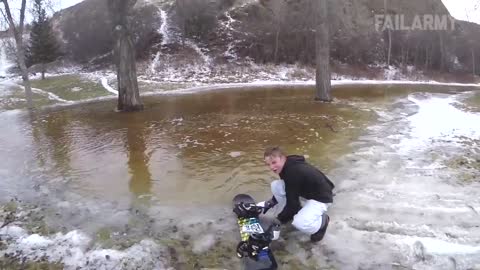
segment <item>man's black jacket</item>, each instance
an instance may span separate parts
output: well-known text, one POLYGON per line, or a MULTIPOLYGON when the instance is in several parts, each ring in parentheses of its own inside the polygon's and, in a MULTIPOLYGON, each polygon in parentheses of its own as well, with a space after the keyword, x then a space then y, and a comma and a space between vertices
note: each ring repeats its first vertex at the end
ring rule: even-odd
POLYGON ((292 155, 287 157, 286 161, 282 170, 279 175, 284 181, 287 200, 285 208, 283 210, 278 216, 279 221, 283 223, 290 221, 293 217, 301 208, 301 206, 299 198, 302 197, 308 200, 312 199, 324 203, 333 203, 333 198, 332 191, 335 185, 319 170, 306 162, 304 156, 292 155))

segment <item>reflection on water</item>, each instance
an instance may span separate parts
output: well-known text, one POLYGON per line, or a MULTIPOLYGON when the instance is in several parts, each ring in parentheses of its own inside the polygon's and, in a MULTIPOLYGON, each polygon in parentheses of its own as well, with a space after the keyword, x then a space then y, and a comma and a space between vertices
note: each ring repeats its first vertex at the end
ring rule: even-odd
POLYGON ((126 149, 128 157, 128 166, 131 177, 129 187, 131 191, 136 197, 149 194, 151 192, 152 178, 149 168, 149 160, 150 158, 147 152, 145 140, 146 136, 144 127, 135 128, 135 126, 128 126, 126 140, 127 142, 126 149))
POLYGON ((114 102, 104 102, 71 108, 57 109, 36 115, 3 116, 1 121, 5 123, 13 120, 14 130, 20 127, 23 131, 13 135, 8 133, 0 135, 3 150, 0 159, 13 165, 2 171, 12 181, 20 179, 36 179, 42 183, 61 183, 63 187, 83 195, 122 201, 134 198, 154 196, 163 203, 215 203, 228 201, 235 193, 246 192, 263 197, 268 191, 268 183, 274 176, 269 174, 262 162, 263 149, 272 144, 285 146, 288 152, 308 155, 310 160, 321 168, 327 170, 334 166, 336 157, 348 150, 345 143, 354 139, 373 115, 367 109, 384 105, 414 89, 397 86, 387 90, 384 86, 362 88, 340 88, 335 91, 337 102, 330 105, 313 101, 311 89, 284 89, 215 91, 186 95, 145 97, 146 111, 129 114, 113 112, 114 102), (28 157, 24 155, 30 149, 34 150, 28 157))
POLYGON ((70 155, 71 151, 72 138, 69 133, 70 132, 69 119, 64 115, 56 115, 43 118, 44 117, 37 118, 37 115, 33 114, 29 114, 29 119, 32 126, 32 137, 36 150, 34 157, 38 162, 40 168, 48 168, 49 164, 52 164, 53 168, 49 173, 52 177, 63 178, 67 178, 71 175, 73 171, 70 165, 71 163, 70 155))

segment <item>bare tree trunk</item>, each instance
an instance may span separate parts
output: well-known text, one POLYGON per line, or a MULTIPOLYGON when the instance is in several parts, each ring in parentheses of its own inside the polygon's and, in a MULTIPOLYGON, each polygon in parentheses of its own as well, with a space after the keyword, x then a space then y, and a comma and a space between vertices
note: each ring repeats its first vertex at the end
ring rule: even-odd
MULTIPOLYGON (((388 30, 388 37, 389 41, 387 57, 387 67, 391 66, 390 65, 391 59, 392 41, 392 35, 390 27, 388 30)), ((384 0, 384 13, 386 19, 387 11, 387 0, 384 0)))
POLYGON ((392 42, 392 34, 390 29, 388 29, 389 44, 388 49, 387 66, 388 67, 390 66, 391 58, 392 42))
POLYGON ((445 70, 445 47, 443 35, 440 30, 439 36, 440 40, 440 53, 441 57, 440 61, 440 70, 445 70))
MULTIPOLYGON (((275 35, 273 58, 274 63, 278 63, 279 38, 281 33, 282 29, 285 28, 284 22, 287 11, 287 2, 284 0, 279 0, 275 1, 261 1, 261 4, 272 13, 275 35)), ((288 59, 288 54, 287 57, 288 59)))
POLYGON ((41 72, 42 74, 41 79, 44 80, 45 78, 46 67, 45 63, 42 63, 41 66, 41 72))
POLYGON ((401 52, 401 65, 402 67, 405 66, 405 60, 406 56, 405 58, 406 51, 404 47, 402 45, 401 52))
POLYGON ((186 5, 185 0, 177 0, 176 2, 177 8, 177 12, 180 13, 179 15, 181 19, 180 24, 181 33, 181 37, 182 47, 185 47, 185 42, 187 31, 187 26, 186 5))
POLYGON ((26 4, 26 0, 22 0, 20 12, 20 16, 19 23, 18 27, 16 26, 9 7, 8 0, 2 0, 5 10, 5 18, 8 23, 9 29, 13 34, 16 44, 16 52, 18 64, 21 72, 23 83, 25 90, 26 98, 27 102, 27 106, 30 110, 34 107, 33 102, 31 86, 29 79, 29 75, 28 70, 26 66, 25 59, 25 50, 23 40, 23 35, 25 16, 26 4))
POLYGON ((280 32, 280 28, 277 28, 276 35, 275 43, 274 58, 274 63, 277 64, 278 60, 278 54, 279 40, 280 32))
POLYGON ((419 50, 419 43, 417 43, 415 48, 414 63, 415 68, 418 68, 418 64, 419 50))
POLYGON ((410 47, 407 45, 406 52, 406 56, 405 65, 409 66, 407 65, 409 64, 410 50, 409 51, 410 47))
POLYGON ((429 64, 429 47, 427 44, 425 51, 426 52, 425 55, 426 55, 425 58, 425 68, 427 71, 429 64))
POLYGON ((117 109, 120 111, 136 111, 144 109, 140 98, 137 79, 136 66, 136 60, 134 46, 130 33, 127 16, 129 12, 135 4, 137 0, 108 0, 109 9, 114 25, 115 44, 114 45, 114 57, 117 70, 118 92, 119 92, 117 109))
POLYGON ((475 77, 476 73, 476 69, 475 56, 475 52, 473 47, 471 51, 472 53, 472 68, 473 74, 475 77))
POLYGON ((317 9, 316 13, 318 17, 316 24, 316 95, 315 99, 326 102, 332 102, 331 91, 331 76, 329 60, 330 56, 329 35, 327 0, 313 0, 317 9))
POLYGON ((27 66, 26 68, 25 57, 25 52, 22 37, 16 37, 15 40, 16 40, 17 52, 17 59, 21 73, 22 77, 23 85, 24 85, 27 103, 27 107, 30 109, 34 108, 33 101, 33 96, 31 88, 31 84, 29 78, 29 74, 27 66))
POLYGON ((143 109, 143 105, 140 99, 136 71, 136 60, 133 42, 130 35, 128 34, 126 29, 117 26, 116 32, 117 38, 114 49, 116 58, 118 87, 119 96, 117 109, 121 111, 135 111, 143 109))

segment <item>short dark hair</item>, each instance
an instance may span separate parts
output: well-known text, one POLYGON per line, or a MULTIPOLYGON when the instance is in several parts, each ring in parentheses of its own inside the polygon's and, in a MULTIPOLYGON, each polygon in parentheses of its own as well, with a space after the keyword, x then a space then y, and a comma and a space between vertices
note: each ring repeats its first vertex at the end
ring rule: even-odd
POLYGON ((285 154, 283 150, 278 146, 272 146, 274 147, 270 147, 266 148, 266 149, 264 153, 264 158, 272 156, 285 156, 285 154))

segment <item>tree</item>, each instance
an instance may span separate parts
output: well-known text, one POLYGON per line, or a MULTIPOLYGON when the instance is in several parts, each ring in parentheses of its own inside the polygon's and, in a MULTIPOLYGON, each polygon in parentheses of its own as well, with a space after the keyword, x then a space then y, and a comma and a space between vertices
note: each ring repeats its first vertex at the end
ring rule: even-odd
POLYGON ((0 10, 2 15, 8 26, 10 32, 13 36, 15 40, 16 46, 16 52, 17 60, 21 73, 26 95, 27 107, 30 109, 34 108, 33 103, 31 85, 29 79, 28 69, 27 68, 25 58, 25 50, 23 37, 24 29, 25 16, 26 4, 26 0, 21 0, 21 5, 18 23, 19 24, 15 23, 15 19, 14 19, 9 5, 8 0, 0 0, 4 4, 4 9, 0 10))
POLYGON ((46 64, 56 60, 59 55, 59 47, 49 20, 48 20, 45 9, 43 6, 44 0, 34 0, 34 19, 30 35, 30 39, 29 52, 27 60, 29 65, 40 64, 41 66, 42 79, 45 79, 46 64))
POLYGON ((316 95, 315 99, 326 102, 332 102, 331 91, 331 83, 330 60, 329 62, 330 55, 329 36, 328 13, 328 9, 327 0, 313 0, 317 16, 316 27, 316 95))
POLYGON ((278 64, 278 58, 279 42, 281 31, 285 27, 284 24, 288 6, 286 0, 277 0, 275 1, 261 2, 261 4, 265 6, 272 14, 274 20, 273 20, 275 31, 275 37, 273 57, 274 63, 278 64))
POLYGON ((475 52, 474 48, 471 49, 472 59, 472 72, 475 77, 476 74, 476 69, 475 56, 475 52))
POLYGON ((180 27, 180 31, 182 35, 182 45, 184 45, 186 38, 202 39, 206 38, 212 29, 214 29, 217 22, 217 16, 216 11, 218 8, 215 1, 195 0, 176 0, 174 8, 177 14, 176 18, 177 22, 180 27))
POLYGON ((144 109, 140 98, 137 78, 135 49, 130 31, 130 27, 128 21, 128 15, 133 8, 137 0, 108 0, 108 6, 113 24, 114 38, 114 59, 117 71, 118 91, 119 92, 117 109, 120 111, 136 111, 144 109))
MULTIPOLYGON (((392 42, 392 29, 389 28, 391 27, 387 27, 388 35, 388 44, 387 61, 387 67, 391 66, 390 65, 391 60, 392 42)), ((387 1, 389 0, 384 0, 384 18, 388 17, 387 16, 387 1)))
MULTIPOLYGON (((477 71, 476 70, 476 63, 475 59, 476 55, 475 54, 475 50, 472 44, 471 54, 472 52, 472 72, 475 77, 477 71)), ((475 5, 474 10, 476 10, 480 9, 480 0, 478 0, 475 5)))

